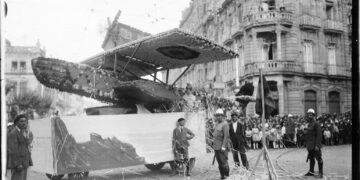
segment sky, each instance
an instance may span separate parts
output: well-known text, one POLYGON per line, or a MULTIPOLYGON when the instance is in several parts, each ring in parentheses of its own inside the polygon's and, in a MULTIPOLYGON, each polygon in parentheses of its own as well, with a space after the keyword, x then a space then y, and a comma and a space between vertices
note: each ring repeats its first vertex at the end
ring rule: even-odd
POLYGON ((4 23, 5 38, 9 40, 13 46, 35 46, 38 40, 46 50, 46 56, 73 62, 78 62, 103 51, 101 47, 108 25, 107 20, 108 16, 112 22, 118 10, 121 10, 121 14, 118 20, 120 22, 149 33, 154 34, 174 28, 178 27, 182 16, 182 11, 189 6, 190 0, 6 0, 8 7, 8 13, 4 23))

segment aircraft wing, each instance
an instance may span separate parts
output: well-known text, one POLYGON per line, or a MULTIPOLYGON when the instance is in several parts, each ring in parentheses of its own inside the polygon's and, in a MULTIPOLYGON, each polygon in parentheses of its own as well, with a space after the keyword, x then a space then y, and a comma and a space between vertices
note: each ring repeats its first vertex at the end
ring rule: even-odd
POLYGON ((203 37, 198 36, 180 29, 175 29, 158 34, 150 36, 131 42, 121 45, 89 58, 81 62, 81 63, 96 67, 100 67, 104 69, 113 70, 116 66, 116 70, 122 72, 125 68, 138 76, 147 75, 161 70, 185 67, 194 64, 199 64, 235 58, 237 55, 235 52, 212 41, 203 37), (133 56, 133 59, 129 60, 133 56))

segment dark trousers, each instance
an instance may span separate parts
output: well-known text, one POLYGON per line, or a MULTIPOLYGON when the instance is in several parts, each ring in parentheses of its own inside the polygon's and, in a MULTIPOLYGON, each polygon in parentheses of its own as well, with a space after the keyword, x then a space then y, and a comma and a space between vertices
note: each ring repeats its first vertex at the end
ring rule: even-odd
POLYGON ((11 180, 26 180, 27 178, 27 168, 23 168, 25 169, 21 169, 17 170, 13 169, 11 171, 11 180))
POLYGON ((316 158, 317 164, 318 162, 319 173, 323 174, 323 166, 322 153, 320 149, 318 150, 317 151, 313 149, 314 150, 308 150, 308 159, 310 162, 310 170, 309 170, 310 172, 314 172, 315 160, 316 158))
POLYGON ((238 154, 240 154, 241 160, 244 167, 248 168, 248 163, 245 149, 245 145, 239 145, 235 147, 233 147, 234 149, 232 151, 233 156, 235 164, 239 166, 240 166, 239 158, 238 154))
POLYGON ((228 161, 228 151, 215 150, 215 157, 218 163, 218 167, 220 172, 221 178, 229 177, 229 170, 230 172, 228 161))
MULTIPOLYGON (((177 163, 184 163, 186 167, 185 172, 186 174, 190 174, 190 165, 188 149, 187 147, 180 147, 180 148, 178 147, 175 151, 175 160, 179 162, 177 163)), ((177 169, 178 169, 178 167, 174 168, 177 169)), ((175 164, 177 165, 176 162, 175 164)))

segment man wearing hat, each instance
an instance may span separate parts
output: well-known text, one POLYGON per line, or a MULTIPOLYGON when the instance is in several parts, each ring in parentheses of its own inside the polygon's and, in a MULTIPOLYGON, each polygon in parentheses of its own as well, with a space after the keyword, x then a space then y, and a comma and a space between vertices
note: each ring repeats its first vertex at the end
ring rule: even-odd
POLYGON ((315 176, 314 172, 315 160, 316 159, 318 164, 319 174, 315 177, 320 178, 324 177, 323 176, 323 163, 321 149, 322 134, 320 125, 315 119, 315 113, 314 109, 309 109, 307 112, 307 119, 306 119, 308 124, 306 128, 304 130, 305 142, 308 152, 306 163, 309 159, 310 163, 310 167, 309 172, 304 175, 307 176, 315 176))
POLYGON ((179 118, 177 122, 177 126, 173 131, 173 142, 172 140, 174 154, 175 156, 175 160, 179 161, 182 160, 183 160, 186 165, 186 171, 185 169, 186 176, 190 176, 190 166, 189 159, 188 148, 190 145, 188 141, 189 140, 193 138, 195 136, 193 132, 189 129, 185 127, 184 128, 185 123, 185 119, 183 118, 179 118))
POLYGON ((27 176, 27 170, 29 166, 32 166, 32 162, 29 148, 30 140, 26 132, 28 118, 24 115, 23 114, 16 116, 14 120, 14 127, 9 133, 7 139, 8 156, 7 163, 8 169, 11 169, 11 180, 26 180, 27 176))
POLYGON ((238 154, 240 154, 241 159, 243 166, 249 169, 249 166, 245 152, 246 139, 245 132, 246 128, 244 115, 242 113, 240 114, 235 111, 233 111, 231 115, 231 117, 232 123, 230 124, 229 131, 230 139, 233 145, 232 150, 235 166, 240 167, 239 157, 238 154), (240 116, 240 123, 238 120, 240 116))
POLYGON ((215 116, 215 120, 216 122, 213 135, 213 148, 215 151, 215 157, 218 163, 218 167, 220 172, 221 178, 221 179, 225 179, 230 176, 229 175, 229 171, 230 171, 228 163, 228 153, 229 131, 229 127, 228 122, 224 121, 225 115, 222 109, 217 109, 214 116, 215 116))

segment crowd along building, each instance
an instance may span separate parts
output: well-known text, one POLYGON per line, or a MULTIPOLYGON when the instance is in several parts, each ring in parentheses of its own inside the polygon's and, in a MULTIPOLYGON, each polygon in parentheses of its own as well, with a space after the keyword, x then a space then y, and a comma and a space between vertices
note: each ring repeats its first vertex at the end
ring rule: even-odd
MULTIPOLYGON (((198 89, 204 89, 216 95, 225 97, 234 95, 234 90, 246 82, 252 82, 255 87, 254 96, 256 96, 259 76, 259 69, 261 68, 268 81, 280 115, 289 114, 302 114, 309 108, 314 108, 317 114, 346 112, 351 110, 352 87, 351 74, 351 48, 352 0, 192 0, 189 7, 184 10, 180 28, 187 30, 195 34, 206 37, 238 52, 239 56, 237 59, 230 59, 226 61, 203 64, 191 67, 177 84, 178 87, 185 87, 188 82, 198 89)), ((184 69, 178 69, 170 72, 170 77, 176 78, 184 69)), ((250 103, 247 108, 247 114, 255 114, 254 103, 250 103)))

